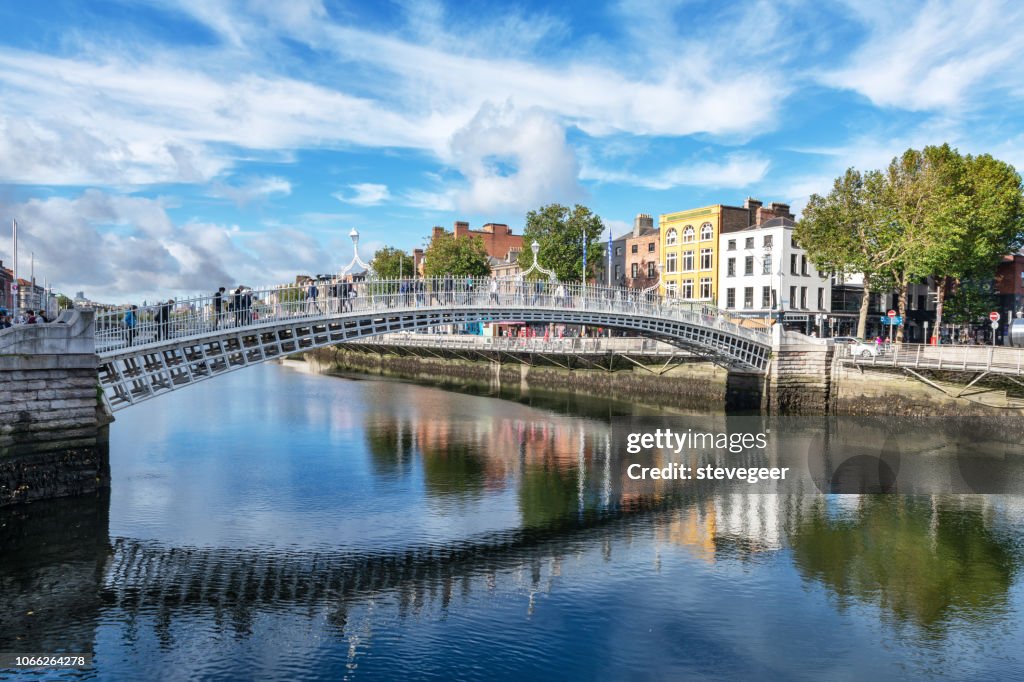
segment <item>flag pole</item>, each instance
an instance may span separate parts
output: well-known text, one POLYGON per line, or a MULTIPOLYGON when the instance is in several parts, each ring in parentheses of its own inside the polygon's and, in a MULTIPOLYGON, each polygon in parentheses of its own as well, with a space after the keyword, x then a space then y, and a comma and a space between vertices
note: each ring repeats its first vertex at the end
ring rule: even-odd
POLYGON ((13 241, 13 280, 15 292, 13 292, 12 319, 17 319, 18 313, 20 293, 17 289, 19 288, 18 281, 18 249, 17 226, 16 219, 12 219, 13 241))

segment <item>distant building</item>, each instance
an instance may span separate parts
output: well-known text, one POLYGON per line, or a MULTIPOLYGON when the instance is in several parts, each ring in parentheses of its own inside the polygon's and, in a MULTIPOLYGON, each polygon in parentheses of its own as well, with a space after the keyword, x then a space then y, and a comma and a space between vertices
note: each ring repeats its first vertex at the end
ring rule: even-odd
POLYGON ((659 232, 655 228, 652 216, 648 214, 638 214, 634 220, 633 230, 625 239, 625 261, 624 265, 625 279, 625 286, 634 289, 644 289, 655 285, 658 279, 656 267, 659 262, 659 232))
POLYGON ((804 251, 793 238, 794 220, 776 217, 742 230, 724 233, 719 236, 719 250, 722 262, 719 269, 718 306, 746 317, 761 318, 767 323, 782 313, 784 322, 797 329, 809 333, 816 330, 825 336, 826 315, 830 312, 832 303, 831 279, 817 272, 804 251))
POLYGON ((761 201, 749 197, 742 208, 719 204, 661 215, 659 219, 660 235, 660 248, 663 260, 662 291, 667 297, 713 302, 718 299, 719 241, 720 235, 745 229, 753 225, 759 225, 774 218, 784 218, 792 221, 794 217, 787 204, 773 202, 766 209, 761 201))
MULTIPOLYGON (((488 223, 483 226, 481 230, 469 230, 469 222, 455 221, 453 228, 453 234, 455 238, 480 237, 489 256, 506 262, 517 259, 523 245, 523 237, 519 235, 514 235, 507 224, 488 223)), ((432 231, 431 239, 445 232, 443 227, 435 226, 432 231)), ((422 251, 419 262, 422 263, 422 251)), ((416 255, 414 250, 414 259, 416 255)))
POLYGON ((5 267, 0 259, 0 306, 9 311, 13 309, 14 305, 14 299, 11 292, 11 285, 13 282, 13 271, 9 268, 5 267))

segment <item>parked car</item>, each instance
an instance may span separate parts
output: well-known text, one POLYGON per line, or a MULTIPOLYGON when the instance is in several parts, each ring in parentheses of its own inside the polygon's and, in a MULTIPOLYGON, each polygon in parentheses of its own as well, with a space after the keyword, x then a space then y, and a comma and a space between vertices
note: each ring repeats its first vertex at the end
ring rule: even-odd
POLYGON ((838 346, 845 346, 849 348, 849 352, 852 357, 864 358, 869 357, 875 358, 879 352, 874 343, 867 342, 853 337, 835 337, 831 340, 838 346))

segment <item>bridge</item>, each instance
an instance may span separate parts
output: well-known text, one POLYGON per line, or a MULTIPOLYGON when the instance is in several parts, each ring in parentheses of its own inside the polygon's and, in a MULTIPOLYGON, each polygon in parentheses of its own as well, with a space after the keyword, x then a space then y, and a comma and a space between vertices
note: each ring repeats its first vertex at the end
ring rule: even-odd
POLYGON ((707 303, 664 299, 646 292, 543 281, 471 279, 442 278, 423 280, 372 280, 356 283, 330 282, 316 284, 316 297, 309 296, 306 285, 285 285, 227 295, 218 303, 213 296, 201 296, 134 311, 135 326, 125 325, 125 310, 98 314, 94 326, 100 383, 109 406, 114 411, 221 374, 302 351, 398 332, 427 330, 485 322, 513 321, 527 324, 576 325, 624 330, 680 348, 737 371, 761 373, 767 372, 772 339, 763 331, 742 326, 742 321, 707 303))

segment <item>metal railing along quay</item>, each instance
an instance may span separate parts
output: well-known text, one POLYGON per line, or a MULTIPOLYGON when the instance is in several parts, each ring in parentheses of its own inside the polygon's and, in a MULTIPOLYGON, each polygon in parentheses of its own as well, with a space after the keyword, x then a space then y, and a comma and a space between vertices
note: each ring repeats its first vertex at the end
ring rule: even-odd
POLYGON ((852 356, 850 346, 839 346, 836 351, 841 359, 852 361, 855 365, 891 367, 945 371, 989 372, 1016 375, 1024 375, 1024 348, 1018 348, 972 345, 949 345, 895 344, 890 347, 883 347, 877 355, 864 354, 852 356))

